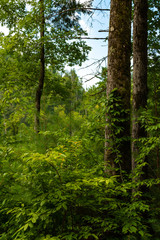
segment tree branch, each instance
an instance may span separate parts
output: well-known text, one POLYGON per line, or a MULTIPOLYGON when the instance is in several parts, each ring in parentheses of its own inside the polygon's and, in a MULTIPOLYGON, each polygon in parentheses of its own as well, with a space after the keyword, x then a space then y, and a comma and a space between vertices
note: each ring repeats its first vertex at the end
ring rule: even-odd
POLYGON ((93 8, 89 7, 87 8, 78 8, 66 9, 62 11, 55 14, 51 15, 48 17, 46 18, 48 19, 53 16, 54 16, 68 12, 78 10, 85 10, 100 11, 110 11, 110 9, 97 8, 93 8))
POLYGON ((108 40, 108 37, 104 38, 100 38, 96 37, 98 38, 85 37, 75 37, 72 39, 83 39, 96 40, 108 40))
POLYGON ((77 8, 67 9, 60 12, 58 13, 64 13, 69 11, 82 10, 87 10, 100 11, 110 11, 110 9, 94 8, 89 7, 87 8, 77 8))

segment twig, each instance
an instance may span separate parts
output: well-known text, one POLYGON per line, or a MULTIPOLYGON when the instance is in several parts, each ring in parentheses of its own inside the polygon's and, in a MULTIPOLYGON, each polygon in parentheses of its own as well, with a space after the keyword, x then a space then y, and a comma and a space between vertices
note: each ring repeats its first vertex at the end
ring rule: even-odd
POLYGON ((100 38, 96 37, 98 38, 94 37, 96 38, 92 37, 94 38, 90 37, 75 37, 72 39, 83 39, 96 40, 108 40, 108 37, 104 38, 100 38))
POLYGON ((64 13, 69 11, 82 10, 87 10, 100 11, 110 11, 110 9, 94 8, 90 7, 86 8, 77 8, 67 9, 60 12, 58 13, 64 13))
POLYGON ((102 63, 107 57, 108 56, 104 57, 103 58, 96 61, 84 67, 80 68, 80 70, 81 70, 91 67, 91 66, 96 64, 101 61, 102 63))

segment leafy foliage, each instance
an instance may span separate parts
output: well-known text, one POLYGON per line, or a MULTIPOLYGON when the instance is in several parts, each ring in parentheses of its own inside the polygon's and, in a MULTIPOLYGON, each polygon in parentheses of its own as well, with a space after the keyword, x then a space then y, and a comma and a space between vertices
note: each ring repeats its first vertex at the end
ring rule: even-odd
MULTIPOLYGON (((1 146, 0 157, 1 161, 0 180, 0 208, 1 216, 0 239, 6 239, 10 240, 23 239, 29 240, 36 239, 40 239, 44 240, 48 239, 86 239, 90 240, 95 239, 150 239, 154 236, 156 237, 159 232, 158 224, 159 220, 158 213, 160 208, 155 204, 157 199, 141 199, 142 193, 139 186, 147 186, 153 192, 159 182, 153 178, 139 182, 133 181, 131 177, 126 181, 119 181, 119 174, 108 178, 104 172, 103 155, 103 141, 105 118, 105 103, 103 88, 103 81, 99 83, 97 88, 90 89, 84 96, 80 82, 71 81, 73 72, 65 75, 62 82, 61 77, 55 74, 55 78, 60 78, 59 87, 65 90, 60 92, 56 87, 54 95, 45 95, 47 110, 43 109, 42 119, 45 123, 45 115, 50 111, 50 120, 47 118, 46 130, 40 132, 39 136, 35 136, 30 127, 30 122, 25 122, 29 126, 25 129, 23 124, 23 132, 17 134, 16 138, 12 142, 7 138, 4 142, 4 147, 1 146), (75 88, 68 92, 68 84, 72 85, 72 83, 76 84, 79 93, 82 98, 79 99, 80 103, 72 105, 72 109, 69 108, 68 101, 63 100, 63 92, 66 98, 72 99, 72 103, 77 102, 77 90, 75 88), (71 120, 72 128, 72 135, 67 129, 67 124, 71 120), (131 196, 132 189, 139 189, 135 194, 131 196), (53 108, 51 98, 57 104, 53 108), (25 139, 23 139, 26 134, 29 136, 25 139), (154 234, 150 231, 154 228, 154 234), (72 112, 72 118, 69 117, 72 112), (18 142, 19 139, 24 141, 18 142)), ((145 163, 141 160, 147 155, 156 147, 155 142, 148 138, 149 141, 141 139, 142 145, 142 151, 136 171, 137 176, 142 174, 140 170, 145 163)), ((155 126, 153 121, 149 115, 145 112, 140 119, 150 133, 155 131, 159 125, 155 126)), ((18 127, 22 123, 19 117, 18 127)), ((10 92, 11 95, 7 95, 9 100, 13 92, 10 92)), ((8 106, 4 104, 4 110, 8 106)), ((19 105, 21 101, 15 103, 19 105)))
POLYGON ((74 70, 67 72, 61 71, 66 63, 71 65, 80 64, 87 56, 89 49, 83 42, 71 41, 69 40, 84 33, 79 23, 81 12, 88 13, 90 12, 82 7, 90 6, 91 2, 82 5, 74 1, 46 1, 46 35, 44 39, 45 45, 46 63, 45 82, 42 100, 42 109, 40 117, 42 122, 41 131, 36 136, 33 128, 34 122, 34 97, 36 89, 37 77, 39 73, 39 7, 37 1, 1 0, 0 5, 1 9, 0 16, 1 23, 10 27, 9 36, 0 35, 0 124, 0 240, 71 240, 75 239, 84 240, 116 240, 159 239, 160 231, 159 223, 160 219, 159 188, 160 161, 159 156, 159 136, 160 128, 159 115, 160 111, 159 100, 159 76, 158 39, 157 34, 159 1, 149 1, 150 6, 149 31, 149 46, 151 46, 149 53, 149 70, 148 79, 149 91, 148 108, 140 110, 140 122, 147 132, 147 137, 136 140, 140 147, 140 153, 137 159, 137 163, 134 175, 118 171, 116 176, 107 176, 104 170, 104 130, 106 122, 105 115, 111 113, 110 125, 114 139, 112 147, 115 151, 118 170, 123 161, 120 149, 121 143, 120 134, 125 128, 116 127, 118 122, 125 122, 125 113, 121 99, 116 94, 116 88, 111 95, 110 102, 106 103, 105 95, 107 76, 107 69, 102 69, 99 84, 85 91, 79 78, 74 70), (147 172, 147 178, 141 178, 147 172), (26 9, 26 2, 30 7, 26 9))
MULTIPOLYGON (((126 239, 130 236, 134 240, 139 236, 143 239, 149 235, 142 219, 142 213, 149 210, 149 206, 143 201, 130 202, 129 191, 132 187, 132 183, 127 183, 119 184, 116 176, 108 178, 104 177, 103 166, 95 164, 94 168, 87 168, 83 165, 85 160, 81 155, 82 149, 81 142, 67 141, 66 144, 53 149, 48 150, 46 154, 30 153, 14 153, 12 149, 3 149, 3 155, 6 150, 6 156, 2 155, 5 160, 1 163, 1 190, 1 218, 4 222, 4 228, 7 239, 88 239, 119 239, 117 238, 126 239), (4 170, 10 167, 10 173, 4 170)), ((1 232, 1 240, 5 236, 1 232)))

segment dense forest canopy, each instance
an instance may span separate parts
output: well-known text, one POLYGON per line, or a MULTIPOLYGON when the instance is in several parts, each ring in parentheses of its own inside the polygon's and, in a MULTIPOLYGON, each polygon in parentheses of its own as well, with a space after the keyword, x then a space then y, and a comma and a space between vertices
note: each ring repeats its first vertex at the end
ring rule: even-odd
POLYGON ((108 68, 102 67, 98 83, 85 91, 82 81, 74 69, 75 64, 81 65, 87 58, 90 48, 82 38, 87 32, 83 30, 80 21, 82 14, 86 14, 89 18, 93 17, 93 12, 98 10, 93 5, 93 1, 59 0, 0 0, 0 24, 8 28, 8 34, 0 33, 0 240, 92 240, 96 239, 103 240, 129 239, 134 240, 160 239, 160 203, 159 199, 160 169, 160 80, 160 0, 141 0, 127 1, 111 0, 110 7, 110 20, 108 44, 108 68), (71 71, 64 71, 66 65, 74 67, 71 71), (133 66, 130 65, 133 58, 133 66))

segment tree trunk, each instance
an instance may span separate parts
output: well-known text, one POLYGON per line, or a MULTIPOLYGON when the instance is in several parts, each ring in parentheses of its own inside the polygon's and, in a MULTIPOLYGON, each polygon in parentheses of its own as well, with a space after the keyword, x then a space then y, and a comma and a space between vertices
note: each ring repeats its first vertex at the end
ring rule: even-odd
POLYGON ((40 69, 39 84, 36 93, 36 97, 35 101, 36 105, 35 124, 35 130, 38 134, 40 130, 40 118, 41 102, 41 98, 43 90, 44 83, 45 71, 45 58, 44 53, 45 55, 44 46, 44 40, 45 24, 44 7, 44 0, 40 0, 39 2, 40 6, 40 15, 41 19, 40 28, 40 69))
POLYGON ((108 48, 108 70, 107 89, 107 93, 106 91, 108 101, 110 101, 110 95, 115 88, 112 101, 112 111, 108 111, 107 115, 105 133, 105 152, 104 156, 106 171, 109 175, 113 175, 116 173, 115 168, 118 168, 130 172, 131 168, 131 158, 130 135, 130 70, 131 43, 131 42, 131 0, 111 0, 110 15, 109 39, 108 48))
POLYGON ((139 148, 137 140, 142 137, 145 137, 146 135, 144 128, 141 125, 138 119, 139 117, 139 112, 141 108, 145 108, 147 104, 147 17, 148 5, 147 0, 134 0, 134 12, 133 35, 133 98, 132 103, 133 107, 132 112, 133 117, 132 130, 132 168, 133 172, 136 166, 136 159, 139 153, 139 148))

